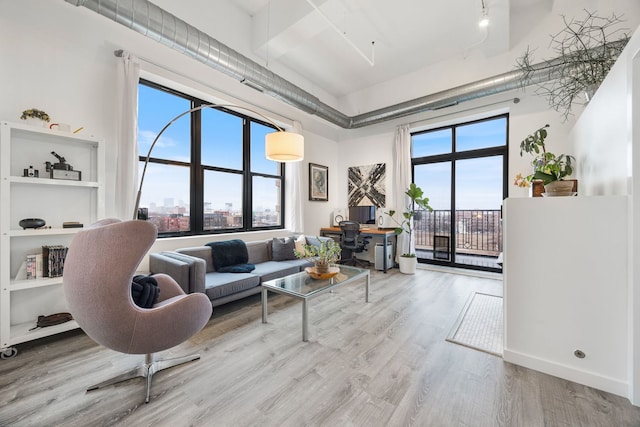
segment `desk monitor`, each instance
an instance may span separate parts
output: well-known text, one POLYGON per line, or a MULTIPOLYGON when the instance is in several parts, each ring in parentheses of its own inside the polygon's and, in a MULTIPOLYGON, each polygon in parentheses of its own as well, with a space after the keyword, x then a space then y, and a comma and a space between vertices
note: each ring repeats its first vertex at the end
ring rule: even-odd
POLYGON ((376 207, 374 206, 353 206, 349 208, 349 220, 358 222, 361 224, 376 224, 376 215, 375 217, 376 207))

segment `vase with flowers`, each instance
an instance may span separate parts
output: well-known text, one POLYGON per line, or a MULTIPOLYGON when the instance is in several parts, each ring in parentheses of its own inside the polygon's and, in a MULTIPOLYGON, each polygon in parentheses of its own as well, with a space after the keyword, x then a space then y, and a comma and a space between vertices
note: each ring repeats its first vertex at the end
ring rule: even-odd
POLYGON ((574 182, 563 179, 573 174, 575 159, 572 155, 561 154, 557 155, 547 150, 545 141, 548 135, 547 128, 550 126, 547 124, 525 138, 520 145, 520 155, 527 153, 535 156, 531 163, 533 167, 533 173, 525 177, 520 173, 516 175, 514 185, 521 187, 528 187, 529 185, 539 183, 544 185, 545 194, 554 196, 561 195, 571 195, 574 182))

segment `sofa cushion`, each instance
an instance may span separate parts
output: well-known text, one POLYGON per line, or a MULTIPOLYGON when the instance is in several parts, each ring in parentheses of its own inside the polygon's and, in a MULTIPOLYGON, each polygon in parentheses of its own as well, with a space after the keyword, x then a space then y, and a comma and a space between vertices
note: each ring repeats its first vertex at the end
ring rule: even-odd
POLYGON ((250 273, 224 273, 214 272, 206 274, 206 287, 205 292, 211 301, 212 300, 250 289, 260 285, 260 276, 250 273))
POLYGON ((298 266, 291 264, 287 262, 268 261, 256 265, 256 269, 251 273, 255 275, 260 276, 260 281, 262 282, 286 276, 287 275, 298 273, 300 270, 298 266))
POLYGON ((293 239, 288 237, 284 238, 280 238, 274 237, 272 241, 272 260, 276 261, 295 260, 296 258, 294 251, 295 247, 295 243, 293 239))
POLYGON ((304 268, 309 267, 313 267, 314 265, 315 264, 307 259, 295 259, 297 260, 292 260, 282 261, 282 263, 290 264, 291 265, 295 266, 300 269, 300 271, 304 270, 304 268))
POLYGON ((213 265, 216 271, 221 268, 241 264, 246 264, 248 261, 248 252, 245 242, 239 239, 231 239, 233 240, 211 242, 205 245, 211 247, 212 259, 213 265))

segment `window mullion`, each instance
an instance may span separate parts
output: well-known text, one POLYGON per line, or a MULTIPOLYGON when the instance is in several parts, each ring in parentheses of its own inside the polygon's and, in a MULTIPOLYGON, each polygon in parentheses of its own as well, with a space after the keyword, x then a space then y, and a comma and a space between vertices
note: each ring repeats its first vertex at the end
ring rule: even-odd
MULTIPOLYGON (((202 118, 201 109, 191 113, 192 132, 191 133, 192 160, 191 183, 190 193, 192 202, 192 207, 190 214, 193 233, 199 233, 203 232, 204 211, 203 192, 203 187, 204 173, 201 162, 202 126, 202 118)), ((201 106, 201 102, 195 101, 193 107, 201 106)))

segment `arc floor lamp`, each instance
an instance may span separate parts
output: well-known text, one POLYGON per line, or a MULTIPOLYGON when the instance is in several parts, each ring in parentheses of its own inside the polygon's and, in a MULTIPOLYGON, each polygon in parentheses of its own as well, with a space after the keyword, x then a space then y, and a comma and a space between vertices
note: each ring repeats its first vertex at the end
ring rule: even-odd
POLYGON ((218 109, 225 108, 245 110, 254 114, 275 127, 277 131, 266 134, 265 139, 265 155, 267 159, 279 162, 293 162, 302 161, 304 154, 304 138, 301 134, 286 131, 274 123, 271 119, 256 111, 245 107, 228 104, 205 104, 192 108, 176 116, 167 123, 155 137, 147 153, 140 181, 133 213, 133 220, 137 219, 142 189, 147 168, 153 149, 163 133, 176 121, 185 115, 200 110, 207 108, 218 109))

